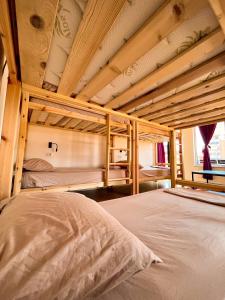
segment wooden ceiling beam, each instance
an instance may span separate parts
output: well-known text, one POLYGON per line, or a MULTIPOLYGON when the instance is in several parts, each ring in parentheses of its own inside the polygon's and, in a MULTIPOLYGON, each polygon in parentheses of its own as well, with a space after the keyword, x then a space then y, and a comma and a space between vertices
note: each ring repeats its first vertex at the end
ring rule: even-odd
POLYGON ((205 114, 218 111, 224 108, 225 108, 225 98, 223 98, 219 101, 209 104, 207 102, 198 109, 196 109, 188 110, 182 113, 175 115, 173 119, 161 123, 168 124, 171 126, 176 126, 176 125, 186 121, 191 118, 199 118, 199 119, 205 116, 205 114))
POLYGON ((151 120, 152 118, 155 122, 162 123, 163 123, 167 121, 172 120, 176 117, 181 114, 185 115, 188 111, 193 110, 200 108, 200 109, 206 105, 213 103, 215 105, 220 102, 223 97, 225 97, 225 89, 223 86, 223 88, 207 93, 203 95, 200 95, 200 97, 195 97, 191 99, 177 104, 178 105, 173 105, 172 107, 164 109, 158 112, 151 114, 151 120))
POLYGON ((210 92, 217 90, 224 87, 225 85, 225 74, 223 74, 216 77, 203 82, 169 97, 155 103, 151 105, 144 110, 144 108, 142 111, 144 115, 144 118, 149 119, 159 116, 159 114, 169 108, 184 102, 192 99, 209 95, 210 92))
POLYGON ((175 57, 168 62, 145 77, 139 81, 131 87, 122 93, 117 97, 106 104, 106 108, 116 108, 129 102, 131 99, 136 97, 140 94, 150 86, 154 84, 172 74, 176 74, 178 70, 182 68, 189 67, 191 63, 197 61, 203 57, 207 54, 215 50, 223 45, 224 39, 224 35, 221 29, 217 29, 185 51, 175 57))
POLYGON ((87 67, 94 55, 96 51, 102 42, 105 36, 110 29, 116 18, 123 6, 126 0, 89 0, 86 7, 83 18, 81 22, 77 33, 70 53, 62 76, 59 84, 58 91, 60 93, 69 96, 72 94, 80 79, 84 73, 87 67))
MULTIPOLYGON (((212 72, 218 72, 224 69, 225 63, 225 50, 222 53, 202 63, 169 81, 152 91, 151 91, 143 96, 139 97, 120 108, 121 111, 128 112, 133 109, 145 103, 151 104, 156 98, 161 97, 165 94, 175 91, 177 87, 181 87, 186 84, 212 72)), ((139 116, 141 115, 141 111, 137 110, 135 115, 139 116)))
POLYGON ((223 117, 225 114, 225 108, 220 108, 217 110, 216 108, 215 111, 211 111, 204 114, 192 117, 186 119, 182 122, 177 122, 177 123, 174 127, 175 129, 179 128, 179 129, 187 126, 191 127, 192 126, 196 126, 203 123, 211 121, 212 122, 216 122, 219 120, 223 119, 223 117))
POLYGON ((217 18, 224 33, 225 35, 225 1, 223 0, 209 0, 209 2, 217 18))
POLYGON ((8 1, 6 0, 1 0, 0 3, 0 10, 1 14, 0 21, 0 32, 4 49, 5 55, 6 57, 9 70, 10 81, 14 84, 17 80, 17 69, 15 56, 13 39, 11 25, 11 24, 8 1))
POLYGON ((95 95, 108 84, 118 76, 131 65, 155 46, 163 39, 169 35, 173 31, 182 23, 207 6, 207 2, 204 0, 199 0, 194 3, 190 0, 185 0, 181 2, 177 2, 176 0, 166 1, 144 24, 116 53, 109 61, 93 78, 83 89, 78 96, 88 100, 95 95))
POLYGON ((38 87, 42 87, 46 65, 48 58, 53 31, 54 27, 58 4, 58 0, 49 0, 45 1, 33 0, 32 1, 16 0, 16 9, 18 32, 18 36, 20 56, 20 61, 22 82, 30 84, 38 87))

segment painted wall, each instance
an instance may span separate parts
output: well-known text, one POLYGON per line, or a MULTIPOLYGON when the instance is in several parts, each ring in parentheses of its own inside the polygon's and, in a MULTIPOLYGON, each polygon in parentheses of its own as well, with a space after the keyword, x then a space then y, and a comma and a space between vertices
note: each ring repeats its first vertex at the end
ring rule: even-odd
MULTIPOLYGON (((143 166, 149 166, 154 164, 154 160, 153 149, 154 145, 151 143, 144 141, 139 141, 139 163, 143 166)), ((122 148, 126 148, 127 139, 122 137, 115 137, 114 143, 114 147, 122 148)), ((126 153, 124 150, 121 154, 119 151, 114 151, 114 161, 126 160, 126 153)))
MULTIPOLYGON (((56 129, 42 127, 33 125, 29 125, 28 130, 27 147, 26 145, 25 159, 36 158, 41 158, 47 160, 56 167, 79 167, 77 168, 103 167, 105 162, 105 137, 98 135, 88 134, 56 129), (50 149, 48 149, 48 142, 54 142, 58 144, 58 152, 54 152, 50 149)), ((139 161, 142 166, 148 166, 154 164, 153 151, 154 145, 148 142, 140 141, 139 144, 139 161)), ((115 147, 119 147, 126 148, 126 138, 115 137, 114 144, 115 147)), ((127 156, 125 152, 114 151, 114 161, 125 160, 127 156)))
MULTIPOLYGON (((184 169, 184 173, 185 179, 190 180, 192 179, 192 171, 195 170, 202 170, 202 166, 196 165, 195 160, 195 144, 193 143, 197 142, 194 137, 194 129, 190 128, 182 131, 183 154, 184 169)), ((214 176, 214 180, 210 182, 225 184, 225 177, 222 177, 214 176)), ((202 176, 195 175, 195 180, 205 182, 206 180, 202 178, 202 176)), ((213 170, 218 170, 225 171, 225 167, 213 167, 213 170)))
POLYGON ((25 159, 34 158, 41 158, 46 160, 53 164, 56 167, 76 167, 80 168, 93 167, 102 167, 105 161, 105 137, 98 135, 94 135, 69 131, 64 130, 40 127, 40 126, 29 125, 28 132, 27 146, 26 148, 25 159), (48 142, 53 142, 57 143, 59 148, 58 151, 53 153, 48 147, 48 142))

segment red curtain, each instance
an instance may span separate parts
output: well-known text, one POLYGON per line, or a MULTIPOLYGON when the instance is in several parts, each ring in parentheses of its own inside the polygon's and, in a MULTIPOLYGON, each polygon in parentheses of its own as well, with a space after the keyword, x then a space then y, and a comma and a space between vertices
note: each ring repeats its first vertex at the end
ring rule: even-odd
MULTIPOLYGON (((209 124, 211 125, 199 126, 199 129, 204 142, 203 157, 203 170, 212 170, 212 165, 211 167, 209 148, 210 148, 209 144, 212 137, 216 128, 216 124, 209 124)), ((213 179, 213 176, 211 175, 203 175, 203 178, 208 179, 213 179)))
POLYGON ((158 163, 165 163, 165 155, 164 144, 162 143, 157 143, 157 157, 158 163))

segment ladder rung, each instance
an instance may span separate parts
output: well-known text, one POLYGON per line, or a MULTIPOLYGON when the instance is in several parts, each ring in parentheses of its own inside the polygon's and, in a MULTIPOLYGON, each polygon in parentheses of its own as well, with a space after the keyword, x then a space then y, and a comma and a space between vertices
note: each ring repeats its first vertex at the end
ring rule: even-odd
POLYGON ((113 135, 125 137, 130 137, 130 135, 121 133, 112 132, 109 134, 113 135))
POLYGON ((112 166, 128 166, 131 164, 128 163, 124 163, 114 162, 109 164, 112 166))
POLYGON ((130 151, 130 149, 124 148, 122 148, 110 147, 111 150, 115 150, 124 151, 130 151))
POLYGON ((131 180, 131 178, 127 177, 124 177, 120 178, 116 178, 110 179, 109 177, 109 181, 116 181, 127 180, 131 180))

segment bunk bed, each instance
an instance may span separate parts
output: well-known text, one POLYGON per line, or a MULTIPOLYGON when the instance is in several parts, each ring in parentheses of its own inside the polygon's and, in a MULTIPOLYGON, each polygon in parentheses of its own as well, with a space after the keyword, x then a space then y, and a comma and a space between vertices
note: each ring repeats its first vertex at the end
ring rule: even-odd
MULTIPOLYGON (((20 134, 19 147, 16 170, 14 185, 15 190, 20 190, 22 184, 22 192, 41 191, 55 191, 83 189, 110 185, 114 182, 132 184, 135 170, 137 169, 132 169, 131 162, 134 157, 134 150, 136 142, 133 137, 134 133, 134 124, 137 120, 144 125, 139 126, 140 130, 145 133, 145 140, 150 140, 154 142, 161 140, 165 135, 168 139, 170 130, 167 126, 158 125, 152 122, 144 121, 140 121, 136 118, 128 115, 103 108, 96 105, 81 101, 78 103, 71 98, 67 97, 68 102, 63 101, 54 93, 36 88, 23 84, 23 100, 21 120, 21 129, 20 134), (106 161, 105 168, 101 169, 56 168, 50 172, 23 172, 23 163, 26 144, 26 137, 29 124, 54 128, 61 128, 65 130, 70 130, 82 132, 88 132, 91 134, 100 134, 106 136, 106 161), (127 151, 127 162, 111 162, 112 152, 120 150, 127 151), (127 148, 119 149, 110 144, 115 136, 121 136, 127 139, 127 148), (78 122, 86 122, 86 129, 82 128, 75 128, 78 122), (62 122, 62 118, 66 118, 66 122, 62 122), (101 132, 98 131, 100 126, 101 132)), ((145 179, 154 180, 171 177, 167 174, 154 175, 150 174, 149 176, 145 175, 145 179)))
MULTIPOLYGON (((176 131, 225 119, 224 87, 225 83, 224 69, 225 55, 224 37, 225 31, 225 15, 223 2, 218 0, 181 1, 149 1, 99 0, 79 1, 77 29, 66 28, 64 33, 59 25, 60 20, 66 21, 64 13, 70 11, 57 1, 19 1, 12 2, 1 0, 0 5, 0 30, 9 69, 9 80, 0 149, 0 199, 8 198, 0 203, 0 230, 1 244, 0 279, 1 285, 0 298, 38 298, 83 299, 79 296, 74 296, 81 288, 76 285, 78 276, 88 274, 94 296, 100 279, 102 290, 98 299, 104 300, 145 299, 223 299, 225 295, 224 242, 224 197, 217 194, 187 189, 174 189, 177 185, 219 192, 225 192, 225 186, 195 182, 177 178, 176 131), (29 123, 54 128, 105 135, 106 139, 106 159, 104 185, 109 186, 112 180, 111 171, 118 167, 124 167, 126 177, 120 175, 113 180, 132 184, 132 196, 98 204, 80 194, 57 192, 75 190, 82 185, 64 185, 33 189, 24 194, 21 188, 24 156, 29 123), (155 142, 162 141, 165 137, 169 140, 171 190, 160 190, 139 194, 139 184, 142 180, 142 173, 139 168, 139 139, 155 142), (142 264, 138 255, 139 267, 135 265, 130 274, 121 278, 121 269, 126 272, 126 266, 116 270, 119 260, 127 259, 126 244, 121 246, 121 235, 113 247, 107 220, 113 218, 117 234, 123 230, 126 243, 128 237, 135 241, 130 247, 135 251, 131 253, 129 262, 133 262, 142 246, 150 256, 148 263, 152 267, 146 268, 146 262, 142 264), (112 152, 118 151, 113 142, 113 135, 127 138, 127 162, 114 162, 112 152), (60 70, 52 73, 54 81, 48 76, 53 65, 57 65, 51 55, 52 41, 59 45, 65 58, 59 60, 60 70), (101 268, 92 261, 92 254, 97 248, 99 261, 106 264, 101 268), (112 286, 111 279, 115 271, 119 280, 112 286), (95 276, 94 271, 109 276, 106 287, 105 276, 95 276), (97 241, 91 232, 104 234, 97 241), (105 238, 109 238, 107 251, 103 251, 105 238), (79 259, 91 259, 86 263, 79 265, 79 259), (113 260, 105 259, 108 253, 113 254, 113 260), (89 273, 86 268, 90 265, 95 267, 89 273), (61 48, 66 38, 66 50, 61 48), (94 214, 92 207, 102 214, 94 214), (77 247, 77 236, 82 245, 77 247), (56 30, 61 40, 56 40, 56 30), (11 184, 15 174, 13 190, 11 184), (14 157, 16 157, 16 165, 14 170, 14 157), (17 140, 17 127, 20 135, 17 140), (101 57, 100 51, 106 53, 101 57), (133 27, 127 28, 130 23, 133 27)), ((160 177, 152 176, 155 180, 160 177)), ((97 186, 101 181, 92 185, 97 186)))

